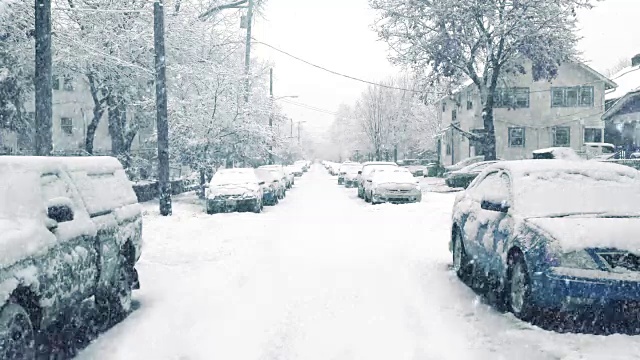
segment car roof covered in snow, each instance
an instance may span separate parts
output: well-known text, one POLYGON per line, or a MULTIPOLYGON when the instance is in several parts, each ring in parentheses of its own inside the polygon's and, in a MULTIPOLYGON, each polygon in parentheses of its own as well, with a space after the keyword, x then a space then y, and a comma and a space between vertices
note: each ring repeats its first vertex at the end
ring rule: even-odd
POLYGON ((369 161, 371 162, 366 162, 362 165, 364 166, 371 165, 392 165, 396 166, 398 165, 394 162, 390 162, 376 161, 369 161))
POLYGON ((631 167, 617 164, 597 161, 575 161, 554 159, 544 160, 537 160, 530 159, 526 160, 500 161, 487 167, 484 171, 489 172, 499 169, 507 170, 511 176, 518 177, 522 177, 537 173, 574 173, 597 178, 605 174, 615 174, 622 177, 626 177, 636 179, 640 179, 640 172, 631 167))
POLYGON ((52 157, 30 156, 0 156, 0 166, 18 167, 25 169, 43 172, 52 171, 61 167, 69 171, 77 171, 81 170, 92 174, 101 173, 112 173, 123 168, 121 164, 116 158, 107 156, 83 157, 52 157))

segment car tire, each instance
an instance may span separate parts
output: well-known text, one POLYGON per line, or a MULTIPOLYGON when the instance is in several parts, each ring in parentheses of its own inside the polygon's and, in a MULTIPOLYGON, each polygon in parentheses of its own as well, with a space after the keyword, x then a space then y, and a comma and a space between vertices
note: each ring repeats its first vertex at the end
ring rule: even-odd
POLYGON ((524 258, 520 253, 516 253, 509 258, 509 264, 507 272, 507 283, 505 287, 506 292, 504 298, 508 308, 516 317, 524 321, 529 321, 532 317, 534 311, 531 300, 531 283, 528 275, 527 268, 524 258))
POLYGON ((16 360, 29 359, 35 359, 36 355, 35 332, 29 315, 25 309, 21 306, 12 302, 9 302, 3 306, 0 312, 0 334, 4 334, 6 337, 0 337, 0 359, 16 360))
POLYGON ((123 319, 131 311, 132 299, 132 291, 133 269, 124 253, 121 252, 118 261, 119 265, 116 272, 115 281, 112 288, 95 295, 95 302, 98 313, 102 317, 100 322, 106 325, 118 322, 123 319))
POLYGON ((456 230, 453 236, 453 249, 452 253, 453 257, 453 268, 459 278, 465 283, 472 279, 472 266, 468 260, 468 256, 466 252, 460 231, 456 230))
POLYGON ((371 198, 367 195, 367 193, 365 189, 364 198, 365 202, 369 203, 371 202, 371 198))
POLYGON ((206 210, 205 210, 207 214, 211 215, 216 213, 216 208, 208 203, 206 205, 206 210))

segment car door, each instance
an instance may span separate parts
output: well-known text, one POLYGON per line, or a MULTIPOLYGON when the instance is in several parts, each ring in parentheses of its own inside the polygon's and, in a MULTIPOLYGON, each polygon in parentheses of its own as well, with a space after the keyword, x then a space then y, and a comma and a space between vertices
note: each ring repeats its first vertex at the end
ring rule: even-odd
POLYGON ((51 229, 57 240, 56 246, 50 252, 48 267, 49 271, 40 282, 47 285, 43 298, 48 298, 56 308, 62 309, 86 298, 92 295, 98 275, 97 262, 97 252, 95 240, 96 230, 95 224, 91 220, 70 178, 64 172, 45 173, 41 177, 41 194, 50 220, 56 226, 51 229))
POLYGON ((505 199, 509 199, 510 195, 510 187, 508 175, 501 171, 496 171, 491 173, 479 184, 475 194, 474 207, 478 214, 478 222, 475 240, 475 245, 477 248, 481 266, 486 274, 491 273, 495 273, 497 265, 495 261, 499 260, 497 250, 500 241, 504 241, 505 236, 502 235, 502 229, 503 221, 507 220, 508 214, 503 212, 491 210, 483 209, 481 205, 483 199, 487 197, 505 199))
POLYGON ((477 261, 485 263, 486 258, 486 254, 478 241, 478 236, 480 232, 486 231, 484 219, 481 212, 481 205, 482 195, 487 187, 491 186, 491 183, 498 174, 498 170, 487 174, 476 182, 473 186, 467 189, 463 199, 458 205, 462 212, 459 220, 465 236, 465 249, 468 255, 477 261))

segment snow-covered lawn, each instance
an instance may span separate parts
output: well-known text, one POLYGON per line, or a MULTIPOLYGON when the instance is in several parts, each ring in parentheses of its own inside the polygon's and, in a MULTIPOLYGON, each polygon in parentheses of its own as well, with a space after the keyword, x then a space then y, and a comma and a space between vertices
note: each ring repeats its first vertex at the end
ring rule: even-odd
POLYGON ((156 204, 146 204, 143 254, 138 266, 142 288, 134 295, 140 306, 127 319, 101 336, 79 355, 79 359, 236 359, 240 360, 283 359, 319 360, 338 359, 370 360, 435 359, 633 359, 640 357, 640 339, 625 335, 601 336, 577 334, 561 334, 543 330, 492 309, 458 279, 449 268, 448 240, 453 194, 425 193, 421 204, 371 206, 356 197, 356 190, 343 188, 317 164, 295 186, 277 207, 266 207, 263 214, 241 213, 206 215, 193 194, 174 198, 174 216, 167 218, 159 217, 156 204))

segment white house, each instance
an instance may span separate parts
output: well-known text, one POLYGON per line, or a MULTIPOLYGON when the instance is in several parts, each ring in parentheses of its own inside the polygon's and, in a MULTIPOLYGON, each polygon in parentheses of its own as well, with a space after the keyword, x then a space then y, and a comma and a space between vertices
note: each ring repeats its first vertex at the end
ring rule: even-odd
MULTIPOLYGON (((82 151, 85 147, 85 141, 87 128, 93 116, 93 110, 94 104, 90 93, 88 81, 84 76, 74 78, 53 76, 52 113, 52 134, 54 151, 67 152, 82 151)), ((4 130, 0 134, 0 144, 6 152, 18 154, 33 154, 33 144, 34 128, 24 134, 19 134, 4 130)), ((94 141, 94 153, 99 154, 108 153, 111 149, 111 141, 108 129, 107 112, 105 111, 96 131, 94 141)), ((143 149, 147 146, 145 140, 154 134, 155 124, 148 124, 141 128, 132 145, 132 150, 143 149)), ((33 128, 35 113, 35 101, 33 96, 25 105, 33 128)))
MULTIPOLYGON (((601 117, 605 110, 605 92, 615 88, 616 84, 583 63, 574 62, 561 65, 556 78, 551 81, 544 80, 534 81, 530 70, 525 75, 509 76, 502 79, 495 95, 494 118, 497 157, 508 160, 531 158, 533 150, 552 146, 569 147, 581 152, 584 142, 603 142, 604 123, 601 117)), ((451 95, 440 99, 438 111, 443 129, 441 133, 441 161, 443 165, 453 164, 469 157, 483 155, 482 147, 459 130, 474 133, 482 133, 484 128, 479 94, 476 85, 469 81, 451 95)))
POLYGON ((637 150, 640 146, 640 126, 637 125, 640 121, 640 53, 632 58, 632 65, 624 69, 612 76, 612 80, 619 86, 613 91, 605 95, 606 105, 606 111, 602 117, 606 124, 605 141, 615 144, 631 150, 637 150))

